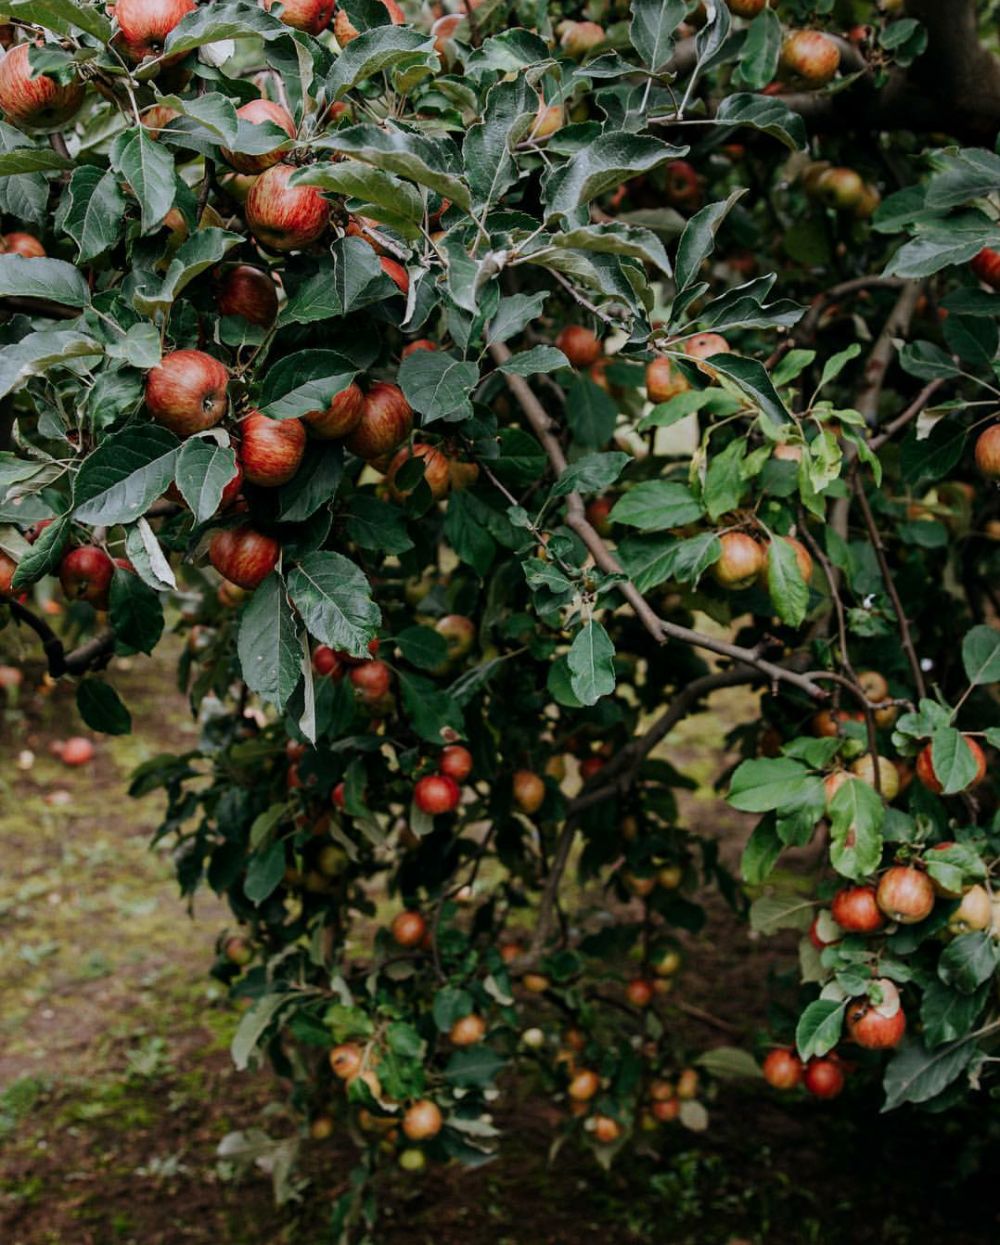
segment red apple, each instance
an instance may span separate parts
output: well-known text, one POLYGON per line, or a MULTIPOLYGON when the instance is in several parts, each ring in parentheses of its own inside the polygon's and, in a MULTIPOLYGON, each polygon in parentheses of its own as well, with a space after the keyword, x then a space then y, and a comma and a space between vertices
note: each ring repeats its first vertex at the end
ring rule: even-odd
POLYGON ((72 737, 65 742, 59 754, 60 760, 67 766, 77 767, 88 763, 94 755, 94 745, 87 737, 72 737))
MULTIPOLYGON (((354 26, 345 10, 341 8, 337 12, 334 24, 334 34, 338 44, 342 48, 359 36, 360 32, 354 26)), ((405 15, 395 0, 380 0, 388 11, 392 25, 400 25, 405 23, 405 15)))
POLYGON ((438 448, 425 443, 418 443, 401 448, 393 458, 386 475, 392 496, 397 500, 402 500, 411 494, 416 484, 407 489, 399 489, 396 484, 396 476, 405 464, 413 458, 423 459, 424 467, 423 480, 428 486, 434 499, 439 501, 448 493, 451 481, 450 465, 449 460, 438 448))
POLYGON ((917 923, 927 917, 934 907, 935 893, 927 874, 911 866, 892 866, 883 875, 878 884, 876 895, 878 906, 889 919, 904 925, 917 923))
POLYGON ((581 1069, 573 1074, 568 1087, 568 1095, 577 1102, 587 1101, 595 1096, 600 1087, 600 1079, 594 1071, 587 1069, 581 1069))
POLYGON ((975 448, 975 461, 978 469, 986 478, 995 480, 1000 479, 1000 424, 995 424, 983 431, 978 437, 975 448))
POLYGON ((270 326, 276 318, 278 310, 278 297, 276 284, 268 273, 251 265, 240 264, 226 270, 218 277, 217 292, 217 306, 221 316, 239 316, 251 323, 265 328, 270 326))
POLYGON ((401 357, 405 358, 414 353, 421 350, 435 351, 439 349, 435 343, 428 339, 419 339, 410 343, 404 347, 401 353, 401 357))
MULTIPOLYGON (((685 342, 683 347, 685 355, 695 360, 703 360, 718 354, 731 353, 731 348, 725 338, 717 333, 702 333, 696 335, 685 342)), ((698 369, 709 377, 714 379, 715 373, 712 368, 698 361, 698 369)))
POLYGON ((443 749, 439 759, 439 772, 457 783, 463 782, 471 773, 473 766, 473 758, 468 749, 461 745, 449 745, 443 749))
POLYGON ((906 1028, 906 1017, 899 1003, 898 991, 892 981, 881 979, 875 983, 883 990, 883 1002, 875 1005, 866 997, 854 999, 847 1005, 846 1022, 848 1034, 855 1043, 867 1049, 888 1049, 897 1045, 904 1035, 906 1028))
POLYGON ((694 212, 701 206, 702 194, 699 179, 693 166, 684 160, 674 160, 666 168, 664 189, 667 202, 670 206, 680 210, 694 212))
POLYGON ((277 566, 281 551, 278 541, 257 531, 248 525, 233 529, 218 531, 212 538, 209 549, 209 559, 213 567, 227 580, 241 589, 254 590, 277 566))
POLYGON ((6 593, 10 593, 12 586, 12 581, 16 568, 16 562, 4 551, 0 549, 0 592, 6 593))
POLYGON ((181 115, 177 110, 161 104, 156 104, 144 111, 140 118, 141 123, 147 130, 152 138, 157 139, 164 129, 174 120, 181 115))
POLYGON ((44 247, 36 237, 28 233, 16 231, 3 235, 0 250, 4 253, 20 255, 25 258, 39 258, 47 256, 44 247))
POLYGON ((759 14, 762 10, 768 6, 769 0, 727 0, 728 7, 732 13, 739 17, 751 19, 759 14))
POLYGON ((422 941, 427 930, 426 924, 420 913, 410 910, 404 910, 396 914, 391 924, 391 934, 397 945, 406 948, 413 948, 418 946, 422 941))
POLYGON ((406 296, 409 290, 409 278, 406 268, 396 261, 386 256, 380 256, 379 262, 384 274, 392 280, 402 294, 406 296))
MULTIPOLYGON (((933 767, 932 744, 928 742, 917 756, 916 769, 917 777, 926 788, 936 794, 943 792, 943 785, 938 779, 933 767)), ((973 737, 967 735, 962 737, 977 766, 977 773, 968 785, 969 789, 977 786, 985 779, 986 763, 984 754, 978 743, 973 737)))
POLYGON ((600 1114, 593 1115, 593 1133, 596 1141, 602 1144, 612 1144, 622 1136, 622 1127, 614 1118, 600 1114))
MULTIPOLYGON (((791 537, 777 537, 793 549, 800 574, 805 584, 809 583, 811 579, 813 566, 812 558, 809 552, 801 542, 791 537)), ((768 572, 771 542, 768 543, 764 551, 764 565, 760 572, 760 585, 766 589, 768 585, 768 572)))
POLYGON ((712 573, 719 585, 727 589, 740 590, 749 587, 758 577, 765 560, 765 554, 759 543, 747 534, 738 532, 728 532, 719 537, 722 552, 712 568, 712 573))
POLYGON ((976 276, 995 290, 1000 290, 1000 252, 989 248, 985 248, 970 262, 970 267, 976 276))
MULTIPOLYGON (((294 119, 281 104, 262 98, 249 101, 237 109, 237 117, 255 126, 269 121, 285 132, 289 139, 296 139, 296 129, 294 119)), ((219 148, 223 159, 236 171, 243 174, 253 174, 260 173, 278 163, 282 158, 282 145, 280 140, 276 147, 266 153, 256 154, 231 151, 225 148, 219 148)))
POLYGON ((361 1070, 363 1062, 363 1053, 360 1047, 354 1043, 344 1043, 332 1049, 329 1055, 329 1062, 334 1073, 338 1078, 346 1081, 354 1078, 361 1070))
POLYGON ((362 417, 365 401, 364 395, 358 385, 353 382, 343 390, 334 396, 327 409, 308 412, 302 417, 309 429, 317 438, 325 440, 346 437, 356 428, 362 417))
POLYGON ((854 886, 838 891, 831 904, 831 913, 835 921, 846 932, 870 933, 881 929, 886 922, 878 905, 875 888, 870 886, 854 886))
POLYGON ((178 350, 163 356, 160 364, 149 372, 146 380, 145 397, 147 408, 156 421, 181 437, 213 427, 226 415, 228 408, 227 386, 229 374, 224 365, 212 356, 197 350, 178 350))
POLYGON ((451 614, 441 617, 435 624, 434 630, 445 638, 447 645, 448 661, 455 661, 467 655, 471 650, 475 641, 476 629, 474 622, 468 616, 457 614, 451 614))
POLYGON ((566 23, 560 39, 560 45, 570 58, 581 59, 605 42, 606 35, 604 28, 594 21, 571 21, 566 23))
POLYGON ((529 815, 537 811, 545 799, 546 789, 543 779, 532 771, 525 769, 520 769, 513 774, 512 786, 513 798, 519 809, 529 815))
POLYGON ((654 992, 653 983, 643 978, 636 978, 629 981, 626 986, 626 997, 633 1006, 640 1008, 646 1008, 652 1000, 654 992))
POLYGON ((776 1048, 767 1055, 763 1064, 763 1074, 768 1083, 776 1089, 787 1090, 795 1088, 801 1081, 803 1076, 803 1065, 794 1050, 787 1048, 776 1048))
POLYGON ((840 64, 840 52, 836 43, 822 32, 810 30, 796 30, 785 39, 779 59, 779 72, 784 79, 798 79, 806 86, 817 87, 827 84, 836 74, 840 64))
POLYGON ((418 808, 425 813, 433 815, 452 811, 460 802, 460 791, 458 785, 452 778, 442 775, 429 775, 419 779, 414 788, 413 798, 418 808))
POLYGON ((585 517, 594 529, 602 536, 610 535, 613 525, 610 519, 610 515, 612 508, 612 501, 605 497, 600 497, 587 504, 585 511, 585 517))
MULTIPOLYGON (((333 13, 335 0, 283 0, 282 11, 279 19, 287 25, 315 36, 321 33, 328 26, 333 13)), ((263 6, 267 12, 271 10, 273 0, 263 0, 263 6)))
POLYGON ((688 390, 690 386, 688 381, 679 370, 674 370, 669 358, 664 356, 653 360, 646 365, 645 380, 647 396, 652 403, 662 403, 688 390))
POLYGON ((276 164, 259 175, 250 190, 246 202, 246 221, 253 235, 261 244, 277 251, 289 251, 303 248, 318 239, 327 227, 331 206, 313 186, 288 187, 287 183, 296 169, 290 164, 276 164))
POLYGON ((603 353, 603 345, 592 330, 580 325, 568 325, 562 329, 555 339, 555 347, 562 352, 574 368, 588 368, 599 360, 603 353))
MULTIPOLYGON (((137 63, 147 58, 157 57, 161 54, 166 38, 187 13, 194 11, 197 6, 190 0, 117 0, 113 11, 120 30, 119 43, 127 59, 137 63)), ((171 57, 163 64, 169 64, 178 58, 171 57)))
POLYGON ((349 678, 359 699, 365 703, 371 704, 376 702, 388 692, 391 684, 391 670, 382 661, 370 661, 354 667, 350 670, 349 678))
POLYGON ((344 666, 337 653, 327 645, 320 645, 313 651, 312 662, 314 670, 322 677, 329 676, 336 682, 344 676, 344 666))
POLYGON ((455 1021, 449 1032, 449 1039, 452 1044, 458 1046, 467 1046, 474 1045, 481 1041, 485 1035, 487 1027, 484 1019, 476 1013, 472 1013, 455 1021))
POLYGON ((429 1140, 440 1132, 443 1122, 442 1113, 435 1103, 429 1100, 419 1100, 411 1105, 405 1112, 402 1121, 402 1131, 408 1139, 415 1141, 429 1140))
POLYGON ((111 582, 115 567, 110 557, 100 547, 88 545, 73 549, 64 556, 59 567, 59 577, 63 592, 69 600, 86 600, 97 609, 107 609, 111 582))
POLYGON ((29 61, 29 43, 21 43, 10 48, 0 61, 0 110, 8 122, 17 128, 53 132, 63 128, 79 110, 84 98, 84 86, 76 80, 64 86, 48 75, 33 76, 29 61))
POLYGON ((364 459, 375 459, 393 450, 408 437, 412 428, 413 412, 402 391, 398 386, 385 382, 376 382, 366 394, 361 420, 345 441, 346 448, 352 453, 364 459))
POLYGON ((808 1092, 819 1099, 831 1099, 836 1097, 843 1091, 845 1080, 844 1073, 839 1063, 828 1057, 811 1059, 805 1068, 804 1085, 808 1092))
POLYGON ((592 755, 582 760, 579 765, 579 773, 582 780, 586 782, 593 777, 603 769, 606 763, 603 757, 592 755))
POLYGON ((264 487, 277 487, 290 481, 297 472, 305 452, 307 436, 304 423, 296 418, 281 420, 272 419, 254 410, 241 423, 242 441, 241 454, 245 478, 252 483, 264 487))

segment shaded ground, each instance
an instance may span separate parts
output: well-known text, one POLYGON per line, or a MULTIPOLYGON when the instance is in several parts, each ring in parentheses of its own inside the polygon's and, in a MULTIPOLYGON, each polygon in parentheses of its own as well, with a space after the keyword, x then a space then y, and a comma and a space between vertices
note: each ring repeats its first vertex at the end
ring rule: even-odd
MULTIPOLYGON (((155 663, 138 660, 116 675, 136 719, 133 737, 101 741, 92 766, 69 771, 47 751, 53 737, 79 731, 71 698, 39 696, 37 678, 21 697, 28 719, 8 716, 4 726, 0 829, 0 1240, 5 1245, 126 1245, 315 1243, 353 1164, 350 1148, 339 1141, 307 1144, 302 1170, 310 1182, 300 1205, 275 1211, 268 1178, 260 1172, 238 1181, 215 1158, 216 1146, 229 1131, 263 1126, 277 1136, 292 1132, 268 1073, 235 1074, 227 1049, 237 1018, 205 975, 225 911, 207 895, 200 897, 193 922, 177 898, 170 863, 147 850, 160 807, 155 799, 132 803, 121 794, 129 769, 150 754, 190 742, 193 728, 166 655, 155 663), (17 769, 10 760, 25 748, 35 753, 31 768, 17 769)), ((712 1130, 700 1139, 678 1130, 669 1161, 631 1160, 610 1174, 566 1149, 551 1167, 552 1110, 524 1085, 509 1086, 498 1121, 513 1128, 499 1162, 473 1173, 444 1167, 419 1178, 388 1175, 376 1245, 571 1245, 600 1239, 678 1245, 934 1245, 985 1245, 1000 1238, 996 1201, 976 1180, 996 1162, 987 1114, 947 1123, 903 1114, 881 1119, 870 1091, 855 1090, 833 1108, 813 1103, 783 1104, 733 1087, 712 1106, 712 1130), (952 1182, 960 1167, 973 1179, 960 1190, 952 1182)), ((694 1048, 739 1042, 766 1021, 766 981, 792 964, 788 942, 753 942, 714 897, 708 927, 691 959, 679 1001, 723 1013, 720 1025, 678 1011, 675 1023, 694 1048)), ((670 740, 671 757, 706 785, 718 771, 718 718, 684 724, 670 740)), ((730 858, 738 853, 745 823, 710 799, 708 786, 686 798, 685 816, 713 826, 730 858)), ((744 692, 713 702, 727 720, 751 709, 744 692)))

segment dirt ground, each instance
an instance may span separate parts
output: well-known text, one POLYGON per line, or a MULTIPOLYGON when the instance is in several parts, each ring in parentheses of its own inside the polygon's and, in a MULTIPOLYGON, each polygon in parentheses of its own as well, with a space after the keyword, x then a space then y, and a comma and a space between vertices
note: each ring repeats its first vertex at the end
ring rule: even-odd
MULTIPOLYGON (((5 1245, 209 1245, 264 1245, 321 1240, 331 1206, 354 1164, 346 1140, 306 1143, 300 1201, 277 1210, 264 1172, 238 1177, 215 1157, 219 1141, 232 1130, 262 1127, 278 1137, 295 1131, 268 1072, 234 1073, 227 1048, 238 1017, 207 973, 225 909, 205 892, 190 917, 177 895, 170 861, 147 847, 160 810, 157 798, 132 803, 122 792, 132 766, 157 752, 191 744, 194 728, 166 655, 120 663, 115 675, 136 722, 132 737, 99 740, 94 763, 70 771, 48 751, 53 738, 80 731, 70 693, 40 694, 37 670, 21 690, 20 711, 4 715, 0 795, 0 1241, 5 1245)), ((380 1191, 385 1213, 371 1245, 569 1245, 598 1240, 684 1245, 982 1245, 1000 1239, 1000 1203, 990 1187, 1000 1131, 987 1103, 959 1119, 878 1114, 878 1094, 860 1084, 836 1104, 782 1103, 755 1088, 725 1087, 712 1107, 712 1127, 700 1138, 680 1130, 664 1158, 631 1160, 610 1173, 566 1148, 549 1164, 554 1112, 523 1084, 508 1085, 497 1117, 512 1129, 498 1161, 473 1173, 444 1167, 416 1178, 389 1172, 380 1191)), ((766 1026, 770 997, 789 996, 795 947, 787 940, 753 941, 721 901, 710 896, 708 931, 692 948, 673 1022, 697 1048, 745 1043, 766 1026)), ((686 724, 668 741, 672 758, 703 785, 685 800, 685 817, 715 830, 731 863, 746 833, 745 823, 711 799, 710 782, 724 766, 718 755, 719 721, 752 710, 743 692, 713 702, 714 714, 686 724)))

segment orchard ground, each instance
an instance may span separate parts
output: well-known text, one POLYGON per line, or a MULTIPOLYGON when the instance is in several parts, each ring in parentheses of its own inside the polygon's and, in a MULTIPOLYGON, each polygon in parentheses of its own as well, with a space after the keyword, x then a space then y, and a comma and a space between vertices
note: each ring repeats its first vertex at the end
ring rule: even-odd
MULTIPOLYGON (((116 663, 116 678, 136 717, 133 736, 100 740, 91 765, 71 771, 49 753, 51 741, 79 730, 69 690, 39 696, 40 668, 29 666, 16 710, 6 706, 0 826, 0 1238, 7 1245, 105 1245, 109 1242, 271 1245, 279 1241, 317 1240, 353 1164, 346 1137, 304 1145, 301 1200, 276 1210, 266 1173, 238 1177, 218 1162, 215 1148, 230 1131, 260 1127, 281 1137, 297 1130, 268 1071, 235 1073, 227 1049, 239 1016, 207 974, 214 938, 225 923, 224 905, 200 891, 192 920, 178 898, 169 860, 147 850, 159 813, 158 797, 132 803, 123 792, 132 766, 166 748, 181 750, 196 739, 186 702, 171 682, 175 655, 167 645, 154 659, 116 663), (25 747, 35 754, 30 768, 16 770, 12 759, 25 747)), ((393 1172, 380 1178, 386 1210, 377 1245, 536 1245, 567 1245, 599 1239, 626 1243, 886 1245, 985 1245, 1000 1236, 1000 1217, 989 1181, 1000 1151, 1000 1129, 984 1108, 943 1118, 901 1111, 881 1118, 874 1090, 850 1090, 835 1104, 778 1099, 752 1085, 733 1083, 711 1105, 711 1129, 700 1136, 678 1129, 668 1163, 631 1159, 610 1174, 567 1146, 549 1163, 560 1107, 539 1102, 523 1083, 508 1083, 497 1114, 519 1119, 497 1162, 473 1173, 439 1168, 416 1178, 393 1172)), ((769 998, 794 1005, 794 937, 756 941, 714 893, 706 893, 707 935, 692 943, 671 1021, 693 1049, 750 1044, 767 1025, 769 998), (726 1000, 726 1015, 697 1016, 726 1000)), ((750 827, 716 799, 711 786, 727 764, 717 742, 734 722, 755 716, 750 694, 734 689, 714 696, 711 713, 687 721, 666 741, 669 758, 701 785, 682 802, 687 821, 717 835, 724 859, 733 865, 750 827)))

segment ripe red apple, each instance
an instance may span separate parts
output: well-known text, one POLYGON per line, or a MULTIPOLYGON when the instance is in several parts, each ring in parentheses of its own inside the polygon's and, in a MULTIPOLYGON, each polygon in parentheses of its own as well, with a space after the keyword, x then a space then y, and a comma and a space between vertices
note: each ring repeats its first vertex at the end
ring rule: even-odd
POLYGON ((531 770, 521 769, 514 773, 512 783, 512 789, 514 801, 521 811, 529 815, 537 811, 545 799, 546 789, 543 779, 531 770))
POLYGON ((985 248, 970 262, 970 267, 976 276, 995 290, 1000 290, 1000 252, 989 248, 985 248))
POLYGON ((386 382, 375 382, 365 396, 363 412, 359 423, 345 440, 345 446, 351 453, 368 460, 375 459, 393 450, 410 435, 414 414, 399 386, 386 382))
POLYGON ((1000 479, 1000 424, 995 424, 983 431, 978 437, 975 448, 975 461, 978 469, 986 478, 995 480, 1000 479))
POLYGON ((220 316, 240 316, 249 322, 266 328, 272 324, 278 313, 278 296, 276 284, 267 272, 249 265, 241 264, 227 269, 219 276, 217 286, 217 304, 220 316))
POLYGON ((212 565, 227 581, 249 591, 256 588, 277 566, 281 550, 278 541, 257 531, 248 525, 233 529, 218 531, 212 538, 209 549, 209 559, 212 565))
MULTIPOLYGON (((340 650, 336 650, 336 654, 343 663, 348 666, 354 666, 363 664, 369 661, 369 658, 361 657, 357 657, 345 651, 340 650)), ((367 647, 371 659, 377 657, 380 645, 380 640, 376 637, 370 641, 367 647)))
POLYGON ((581 779, 585 782, 592 778, 604 768, 606 761, 600 756, 592 755, 583 759, 579 765, 579 772, 581 779))
POLYGON ((344 1043, 332 1049, 329 1056, 329 1061, 332 1069, 337 1077, 346 1081, 358 1075, 362 1067, 363 1055, 361 1048, 353 1043, 344 1043))
POLYGON ((475 1012, 455 1020, 449 1032, 449 1039, 453 1045, 460 1046, 474 1045, 482 1040, 485 1035, 487 1026, 485 1020, 475 1012))
POLYGON ((0 252, 10 254, 17 254, 25 258, 40 258, 46 256, 45 248, 37 238, 25 232, 15 231, 3 235, 0 247, 0 252))
POLYGON ((461 745, 449 745, 443 749, 439 759, 439 772, 457 783, 463 782, 471 773, 473 766, 473 758, 468 749, 461 745))
POLYGON ((679 1097, 675 1096, 668 1099, 654 1102, 651 1109, 653 1115, 658 1122, 669 1122, 678 1118, 681 1104, 679 1097))
POLYGON ((879 930, 884 926, 885 921, 877 902, 875 887, 870 886, 855 886, 839 890, 831 903, 831 913, 835 921, 846 932, 869 933, 879 930))
MULTIPOLYGON (((943 791, 943 785, 938 779, 933 767, 932 744, 928 742, 917 756, 916 773, 919 780, 927 789, 938 795, 943 791)), ((977 766, 977 773, 967 787, 974 788, 982 782, 986 773, 986 762, 984 754, 978 743, 973 737, 967 735, 962 737, 970 752, 977 766)))
POLYGON ((419 339, 410 343, 404 347, 401 353, 401 358, 405 358, 414 353, 421 350, 435 351, 438 350, 437 344, 428 339, 419 339))
POLYGON ((314 670, 322 677, 329 676, 336 681, 343 677, 344 671, 344 666, 337 653, 327 645, 320 645, 313 651, 312 662, 314 670))
POLYGON ((345 805, 345 782, 340 782, 336 784, 331 793, 331 800, 336 808, 343 809, 345 805))
POLYGON ((769 0, 727 0, 728 7, 734 15, 747 19, 750 19, 758 15, 762 10, 768 6, 769 0))
POLYGON ((72 737, 64 743, 59 755, 62 762, 66 765, 76 767, 88 763, 94 755, 94 744, 86 737, 72 737))
POLYGON ((33 78, 29 61, 29 43, 21 43, 10 48, 0 61, 0 108, 6 120, 14 127, 48 133, 62 129, 78 111, 83 101, 85 92, 82 84, 76 80, 64 86, 45 73, 33 78))
POLYGON ((796 30, 784 40, 779 60, 779 75, 786 80, 799 79, 805 86, 816 87, 823 86, 835 76, 840 64, 840 52, 836 43, 823 33, 811 30, 796 30))
MULTIPOLYGON (((250 101, 237 109, 237 117, 255 126, 268 121, 282 129, 291 140, 296 138, 296 129, 294 119, 286 108, 275 102, 262 98, 250 101)), ((269 152, 258 154, 232 151, 223 147, 220 152, 224 160, 236 171, 243 174, 255 174, 260 173, 278 163, 282 158, 281 142, 269 152)))
POLYGON ((229 374, 224 365, 212 356, 197 350, 179 350, 164 355, 160 363, 147 374, 145 392, 146 406, 155 420, 179 436, 184 437, 214 426, 226 415, 228 408, 227 386, 229 374))
POLYGON ((115 566, 110 557, 100 547, 89 545, 73 549, 62 558, 58 573, 63 592, 69 600, 81 600, 89 602, 96 609, 104 609, 108 607, 110 588, 115 566))
POLYGON ((391 683, 391 672, 388 666, 380 661, 370 661, 353 667, 350 671, 349 677, 357 696, 363 703, 372 704, 381 699, 389 690, 391 683))
POLYGON ((5 551, 0 550, 0 592, 7 593, 11 591, 13 578, 17 564, 5 551))
POLYGON ((651 982, 643 978, 636 978, 629 981, 626 986, 626 997, 633 1006, 640 1008, 646 1008, 652 1000, 655 988, 651 982))
POLYGON ((398 262, 386 256, 379 256, 379 262, 384 274, 390 278, 405 297, 409 293, 409 278, 406 268, 398 262))
POLYGON ((246 221, 253 235, 264 246, 282 252, 300 249, 317 240, 327 227, 331 206, 313 186, 288 187, 287 183, 296 169, 290 164, 275 164, 259 175, 250 190, 246 202, 246 221))
MULTIPOLYGON (((118 42, 127 59, 137 63, 147 58, 158 57, 162 51, 166 38, 187 13, 194 11, 197 6, 190 0, 117 0, 113 11, 120 30, 118 42)), ((171 57, 164 64, 173 63, 177 58, 171 57)))
MULTIPOLYGON (((337 12, 334 24, 334 34, 338 44, 342 48, 359 36, 360 32, 353 25, 346 11, 341 8, 337 12)), ((388 11, 392 25, 400 25, 405 23, 405 15, 395 0, 380 0, 388 11)))
POLYGON ((253 410, 241 423, 242 441, 241 453, 245 478, 252 483, 264 487, 277 487, 290 481, 298 470, 305 452, 307 436, 304 423, 296 417, 278 421, 253 410))
MULTIPOLYGON (((280 20, 287 25, 315 36, 321 33, 328 26, 334 10, 335 0, 284 0, 280 20)), ((263 6, 267 12, 271 10, 272 0, 264 0, 263 6)))
POLYGON ((811 1059, 805 1068, 804 1085, 808 1092, 819 1099, 831 1099, 836 1097, 843 1091, 845 1080, 843 1070, 838 1062, 828 1057, 811 1059))
POLYGON ((427 930, 426 924, 420 913, 410 910, 404 910, 396 914, 391 924, 391 934, 397 945, 406 948, 414 948, 421 943, 427 930))
POLYGON ((580 325, 567 325, 560 331, 555 340, 555 347, 562 352, 574 368, 588 368, 599 360, 603 353, 602 343, 591 329, 580 325))
POLYGON ((834 710, 824 709, 819 711, 813 716, 812 723, 813 733, 820 737, 834 737, 840 733, 839 728, 840 724, 850 721, 863 721, 863 714, 851 714, 844 710, 834 710))
POLYGON ((443 1124, 442 1112, 433 1101, 424 1099, 413 1103, 405 1112, 402 1122, 402 1130, 407 1138, 414 1141, 428 1140, 439 1133, 443 1124))
POLYGON ((424 463, 424 472, 423 479, 428 486, 434 499, 439 500, 446 496, 450 488, 451 480, 449 459, 438 448, 425 443, 416 443, 401 448, 392 459, 386 474, 386 479, 393 497, 397 500, 402 500, 410 494, 416 486, 406 489, 400 489, 396 484, 396 476, 405 464, 413 458, 421 458, 424 463))
POLYGON ((876 895, 878 906, 889 919, 904 925, 917 923, 927 917, 934 907, 935 893, 927 874, 911 866, 892 866, 883 875, 878 884, 876 895))
POLYGON ((803 1065, 795 1052, 790 1048, 777 1048, 769 1052, 763 1063, 763 1074, 768 1083, 776 1089, 785 1090, 793 1089, 801 1082, 803 1075, 803 1065))
POLYGON ((712 575, 723 588, 739 590, 749 587, 758 577, 765 562, 765 553, 759 543, 747 534, 738 532, 728 532, 719 537, 722 552, 712 568, 712 575))
POLYGON ((691 164, 683 160, 673 160, 666 168, 664 190, 667 202, 670 206, 682 211, 695 211, 701 206, 702 196, 701 188, 697 172, 691 164))
POLYGON ((612 1117, 596 1113, 593 1117, 593 1131, 595 1139, 602 1144, 612 1144, 622 1136, 622 1126, 612 1117))
POLYGON ((646 365, 645 382, 648 399, 654 403, 662 403, 688 390, 690 386, 688 381, 679 370, 674 370, 669 358, 663 356, 653 360, 646 365))
POLYGON ((886 979, 880 979, 875 983, 883 990, 883 1002, 875 1006, 867 997, 854 999, 847 1005, 846 1022, 848 1034, 855 1043, 867 1049, 888 1049, 897 1045, 904 1035, 906 1028, 906 1017, 899 1003, 898 991, 893 983, 886 979))
POLYGON ((310 430, 317 438, 325 440, 345 437, 356 428, 362 417, 365 400, 364 395, 358 385, 353 382, 343 390, 334 396, 327 409, 308 412, 302 417, 310 430))
POLYGON ((573 1075, 568 1088, 568 1095, 577 1102, 587 1101, 595 1096, 600 1087, 600 1081, 598 1075, 591 1070, 581 1069, 573 1075))
POLYGON ((612 508, 612 500, 606 497, 600 497, 595 499, 586 506, 585 517, 594 529, 602 536, 610 535, 613 525, 610 519, 610 515, 612 508))
POLYGON ((830 911, 822 908, 812 920, 808 932, 808 939, 816 950, 821 951, 829 946, 837 945, 840 939, 835 937, 826 938, 823 934, 831 932, 829 925, 832 919, 830 911))
MULTIPOLYGON (((694 336, 686 341, 683 347, 685 355, 696 361, 704 360, 718 354, 731 353, 731 348, 725 338, 717 333, 702 333, 694 336)), ((715 373, 712 368, 698 361, 697 366, 700 371, 710 378, 714 378, 715 373)))
POLYGON ((413 796, 414 802, 420 810, 432 816, 452 811, 460 802, 460 791, 456 782, 451 778, 444 775, 428 775, 418 780, 414 787, 413 796))

